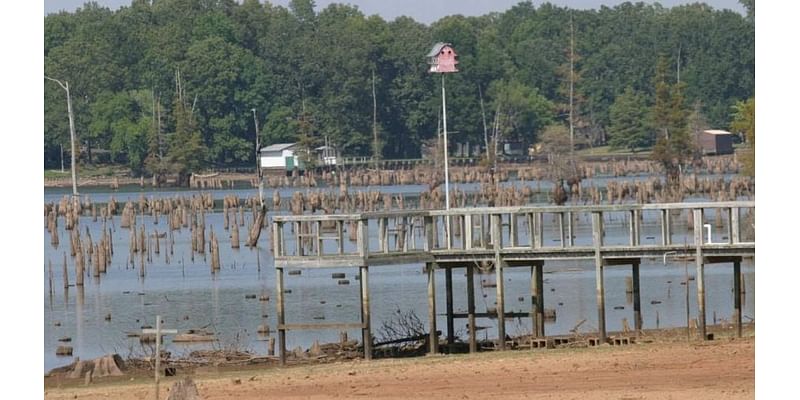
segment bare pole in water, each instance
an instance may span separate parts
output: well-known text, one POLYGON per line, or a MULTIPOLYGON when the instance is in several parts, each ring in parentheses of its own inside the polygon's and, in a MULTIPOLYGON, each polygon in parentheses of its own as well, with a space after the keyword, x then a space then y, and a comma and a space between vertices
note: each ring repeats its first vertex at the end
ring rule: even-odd
POLYGON ((44 78, 55 82, 66 91, 68 115, 69 121, 71 145, 71 172, 72 178, 73 196, 78 196, 76 173, 76 159, 75 155, 76 151, 75 140, 75 134, 74 121, 68 81, 61 82, 61 81, 51 78, 45 75, 44 78))
POLYGON ((262 208, 264 204, 263 197, 263 186, 262 173, 260 163, 260 144, 259 131, 255 108, 252 108, 251 110, 253 114, 255 128, 256 144, 256 164, 258 181, 259 197, 259 203, 262 208))

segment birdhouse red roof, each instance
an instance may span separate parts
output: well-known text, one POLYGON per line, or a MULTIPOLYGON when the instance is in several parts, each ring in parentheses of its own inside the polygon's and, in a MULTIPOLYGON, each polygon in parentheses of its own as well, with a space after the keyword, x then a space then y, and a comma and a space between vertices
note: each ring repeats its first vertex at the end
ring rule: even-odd
POLYGON ((435 44, 427 56, 430 67, 429 72, 436 73, 445 73, 458 72, 456 65, 458 62, 456 58, 457 55, 450 43, 444 43, 440 42, 435 44))

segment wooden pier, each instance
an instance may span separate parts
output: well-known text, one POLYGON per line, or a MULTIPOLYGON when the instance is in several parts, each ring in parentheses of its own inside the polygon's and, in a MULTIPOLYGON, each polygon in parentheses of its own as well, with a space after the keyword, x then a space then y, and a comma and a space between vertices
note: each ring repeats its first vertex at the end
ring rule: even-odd
MULTIPOLYGON (((439 345, 436 323, 436 294, 435 269, 445 269, 447 344, 455 342, 454 318, 468 318, 469 351, 477 351, 476 336, 474 286, 473 272, 476 267, 493 269, 496 278, 498 335, 496 349, 505 349, 505 310, 503 273, 505 268, 530 268, 531 308, 529 313, 535 337, 544 337, 543 267, 546 262, 560 260, 593 260, 595 267, 599 342, 607 342, 605 310, 604 269, 611 266, 631 266, 634 324, 636 333, 642 328, 639 269, 642 258, 693 258, 695 263, 700 336, 706 339, 704 265, 719 263, 733 263, 734 291, 741 286, 741 258, 755 256, 755 237, 743 239, 742 212, 756 209, 753 201, 722 202, 571 206, 465 208, 444 210, 418 210, 329 215, 274 216, 272 222, 272 241, 277 278, 277 304, 279 352, 282 364, 286 361, 286 331, 305 329, 361 329, 365 358, 370 360, 372 353, 368 276, 370 268, 387 268, 393 265, 423 264, 428 278, 428 321, 430 353, 438 353, 439 345), (283 275, 286 268, 346 268, 359 268, 361 314, 359 323, 285 324, 283 275), (453 312, 452 272, 454 268, 466 268, 467 314, 453 312), (626 224, 628 234, 623 243, 608 242, 604 227, 607 220, 626 224), (727 234, 720 240, 712 240, 705 217, 712 211, 725 215, 722 228, 727 234), (677 233, 677 219, 681 217, 690 226, 677 233), (556 236, 548 242, 547 233, 556 236)), ((741 336, 741 298, 737 294, 734 301, 736 333, 741 336)))

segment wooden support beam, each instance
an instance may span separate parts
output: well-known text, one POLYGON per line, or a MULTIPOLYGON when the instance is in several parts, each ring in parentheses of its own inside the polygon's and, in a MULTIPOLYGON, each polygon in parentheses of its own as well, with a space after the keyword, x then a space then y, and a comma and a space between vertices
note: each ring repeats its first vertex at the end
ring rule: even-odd
POLYGON ((661 234, 662 238, 661 243, 664 247, 671 244, 670 215, 670 209, 661 209, 660 212, 661 234))
POLYGON ((532 326, 535 327, 534 332, 536 337, 545 337, 544 320, 543 277, 543 268, 544 262, 532 265, 531 268, 531 282, 532 304, 531 316, 532 320, 532 326))
POLYGON ((504 306, 504 290, 503 261, 500 254, 502 247, 501 214, 491 214, 491 228, 492 238, 495 254, 495 259, 496 291, 498 334, 498 350, 505 350, 505 329, 504 306))
POLYGON ((285 329, 279 328, 285 325, 284 306, 284 295, 283 272, 283 268, 276 267, 276 279, 277 301, 277 312, 278 334, 278 340, 280 365, 286 365, 286 346, 285 329))
POLYGON ((566 248, 566 234, 565 213, 563 212, 559 212, 558 215, 558 221, 560 237, 560 247, 564 248, 565 246, 566 248))
POLYGON ((603 267, 604 269, 601 251, 603 243, 603 229, 602 212, 592 212, 593 243, 595 248, 596 285, 597 310, 598 314, 598 325, 600 341, 605 342, 607 338, 605 320, 605 309, 603 267))
POLYGON ((447 331, 447 342, 449 346, 455 343, 455 335, 453 313, 453 292, 452 271, 452 267, 447 267, 445 270, 446 296, 447 331))
POLYGON ((630 219, 629 228, 629 233, 630 235, 629 242, 631 246, 638 246, 640 241, 639 224, 639 210, 630 210, 628 214, 630 219))
POLYGON ((742 336, 742 305, 741 282, 742 277, 741 272, 741 261, 733 261, 733 268, 734 279, 733 283, 734 303, 734 313, 733 317, 736 327, 736 335, 738 339, 742 336))
POLYGON ((497 313, 498 333, 498 350, 505 350, 505 339, 506 335, 505 324, 504 295, 504 283, 503 266, 504 262, 498 254, 495 260, 496 288, 497 313))
POLYGON ((633 305, 634 313, 634 323, 635 331, 637 336, 640 334, 642 327, 641 298, 640 297, 640 261, 638 260, 632 264, 633 305))
POLYGON ((475 321, 475 298, 474 275, 474 267, 471 263, 467 265, 467 300, 468 320, 469 350, 471 354, 477 352, 476 330, 475 321))
POLYGON ((693 208, 694 236, 694 242, 696 250, 696 269, 697 300, 698 306, 699 332, 703 340, 707 340, 706 329, 705 298, 704 283, 704 276, 703 241, 703 208, 693 208))
POLYGON ((362 329, 362 341, 364 348, 364 355, 366 360, 372 360, 372 350, 373 344, 371 332, 370 302, 368 280, 368 266, 361 266, 359 269, 359 273, 361 301, 361 322, 363 326, 362 329))
POLYGON ((438 353, 438 339, 436 325, 436 315, 435 292, 435 271, 433 263, 426 263, 426 268, 428 276, 428 297, 429 341, 430 348, 429 350, 429 354, 434 354, 438 353))

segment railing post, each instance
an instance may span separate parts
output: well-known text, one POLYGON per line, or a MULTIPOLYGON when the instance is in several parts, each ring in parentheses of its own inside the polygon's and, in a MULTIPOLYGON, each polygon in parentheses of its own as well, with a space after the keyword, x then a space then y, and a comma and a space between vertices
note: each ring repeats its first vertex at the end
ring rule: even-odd
POLYGON ((669 209, 661 209, 660 212, 661 225, 662 243, 663 246, 667 246, 671 244, 670 218, 670 213, 669 209))
POLYGON ((470 250, 473 248, 472 235, 473 237, 472 214, 465 214, 463 223, 464 229, 463 241, 465 250, 470 250))
POLYGON ((359 254, 365 261, 369 254, 368 227, 368 221, 365 217, 358 220, 357 243, 359 254))
POLYGON ((283 222, 273 221, 273 257, 279 257, 284 256, 283 251, 283 222))
POLYGON ((567 233, 568 237, 567 240, 567 244, 570 248, 574 246, 574 235, 573 230, 574 232, 573 221, 573 215, 572 211, 569 211, 565 214, 567 214, 567 233))
POLYGON ((427 252, 434 250, 434 219, 431 215, 427 215, 423 217, 424 231, 424 246, 423 250, 427 252))
POLYGON ((729 214, 730 218, 729 228, 730 226, 731 231, 729 235, 729 242, 732 244, 736 244, 740 242, 740 231, 741 233, 740 223, 739 208, 737 207, 730 208, 729 214))
POLYGON ((388 239, 387 218, 378 218, 378 243, 379 251, 383 253, 388 253, 388 239))
POLYGON ((534 214, 534 226, 535 224, 534 233, 534 248, 539 249, 543 247, 543 235, 544 231, 543 226, 543 215, 540 211, 534 214))
POLYGON ((516 247, 519 245, 518 234, 518 217, 516 213, 511 213, 509 217, 509 228, 510 244, 512 247, 516 247))

